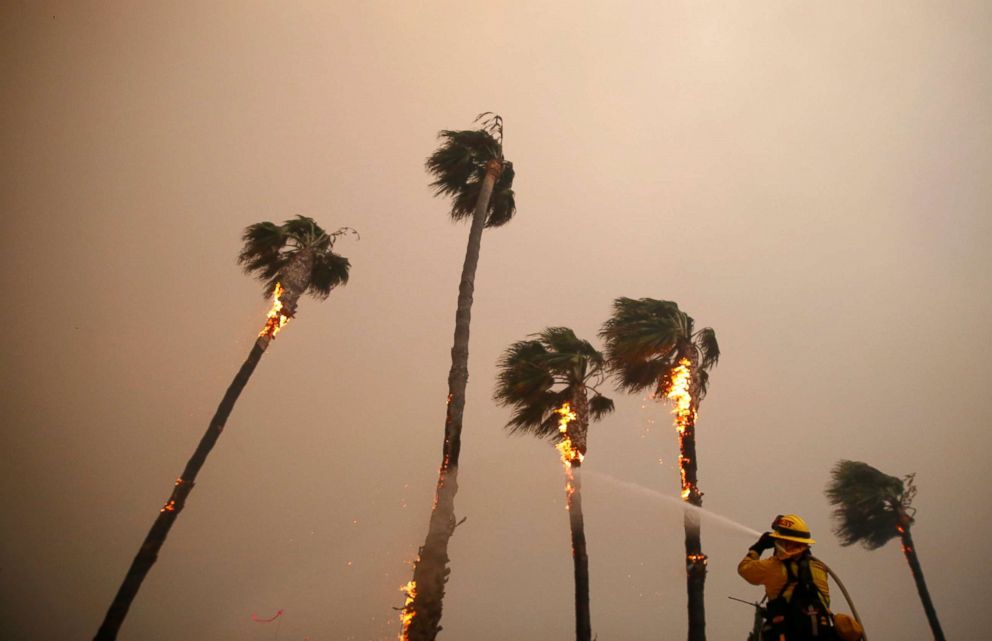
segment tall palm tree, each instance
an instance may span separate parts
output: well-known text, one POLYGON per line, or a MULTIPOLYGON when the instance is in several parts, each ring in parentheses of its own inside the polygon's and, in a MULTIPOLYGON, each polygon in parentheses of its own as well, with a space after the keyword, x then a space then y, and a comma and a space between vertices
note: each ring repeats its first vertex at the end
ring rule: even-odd
POLYGON ((441 144, 426 161, 426 168, 434 178, 435 195, 451 196, 452 200, 450 214, 453 221, 471 219, 468 244, 461 274, 456 312, 441 462, 427 536, 414 564, 413 580, 407 584, 407 601, 401 614, 402 627, 401 638, 416 641, 434 641, 440 629, 445 584, 448 576, 448 543, 457 524, 454 507, 468 372, 469 333, 476 271, 479 259, 483 228, 501 226, 510 220, 515 212, 512 164, 503 157, 503 128, 501 116, 485 113, 477 117, 480 129, 439 132, 441 144))
POLYGON ((347 283, 350 265, 348 260, 332 251, 335 238, 351 229, 345 227, 329 235, 310 218, 300 216, 281 225, 265 222, 250 225, 243 234, 244 245, 238 260, 246 272, 265 282, 265 296, 274 296, 274 305, 248 356, 225 393, 205 433, 182 473, 177 479, 168 500, 162 508, 133 561, 95 637, 96 641, 106 641, 115 639, 132 602, 194 486, 196 477, 220 435, 235 403, 265 351, 283 325, 295 315, 299 299, 305 292, 320 300, 325 299, 334 288, 347 283))
POLYGON ((499 370, 494 398, 503 406, 513 406, 513 414, 506 427, 512 432, 523 432, 558 440, 567 477, 566 488, 574 566, 576 641, 589 641, 591 637, 588 561, 582 512, 580 467, 587 450, 587 437, 590 420, 598 420, 614 409, 613 401, 598 392, 595 387, 604 380, 606 365, 603 355, 587 341, 578 339, 571 328, 551 327, 529 339, 514 343, 507 348, 498 364, 499 370))
POLYGON ((863 462, 840 460, 831 471, 831 480, 826 489, 826 497, 836 508, 833 514, 835 521, 834 531, 844 546, 860 543, 865 549, 873 550, 881 547, 897 535, 901 538, 902 548, 911 570, 924 609, 935 640, 944 641, 944 635, 928 591, 910 531, 916 510, 911 505, 916 493, 913 473, 901 479, 886 474, 863 462))
MULTIPOLYGON (((719 349, 714 330, 710 328, 694 330, 694 320, 673 302, 644 298, 636 300, 622 297, 615 300, 612 317, 606 322, 600 334, 605 340, 607 357, 620 389, 632 393, 651 388, 656 398, 666 398, 675 404, 675 422, 679 437, 680 454, 681 494, 684 501, 701 508, 703 494, 698 488, 695 424, 699 406, 708 389, 709 371, 718 361, 719 349)), ((706 574, 706 556, 702 553, 698 518, 686 511, 684 519, 687 578, 688 641, 705 641, 704 587, 706 574)))

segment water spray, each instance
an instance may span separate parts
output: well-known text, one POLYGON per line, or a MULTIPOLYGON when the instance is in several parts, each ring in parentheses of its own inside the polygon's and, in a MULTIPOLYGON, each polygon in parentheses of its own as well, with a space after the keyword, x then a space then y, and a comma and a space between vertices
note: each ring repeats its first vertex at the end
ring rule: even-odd
POLYGON ((704 515, 708 518, 733 528, 754 537, 760 536, 760 532, 756 531, 743 524, 711 511, 685 502, 679 498, 673 497, 658 491, 633 482, 619 480, 605 473, 585 469, 586 477, 598 478, 611 484, 629 491, 647 495, 655 499, 659 499, 669 503, 674 503, 684 511, 693 515, 698 519, 700 515, 704 515))

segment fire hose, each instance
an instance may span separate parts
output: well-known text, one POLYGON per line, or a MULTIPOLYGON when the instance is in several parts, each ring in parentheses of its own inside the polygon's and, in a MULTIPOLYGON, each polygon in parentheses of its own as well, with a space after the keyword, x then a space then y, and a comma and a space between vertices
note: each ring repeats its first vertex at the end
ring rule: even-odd
POLYGON ((821 563, 828 574, 837 584, 851 609, 852 614, 854 618, 862 628, 862 641, 868 641, 867 635, 864 631, 865 627, 856 609, 854 602, 840 578, 820 559, 815 559, 820 563, 821 563))

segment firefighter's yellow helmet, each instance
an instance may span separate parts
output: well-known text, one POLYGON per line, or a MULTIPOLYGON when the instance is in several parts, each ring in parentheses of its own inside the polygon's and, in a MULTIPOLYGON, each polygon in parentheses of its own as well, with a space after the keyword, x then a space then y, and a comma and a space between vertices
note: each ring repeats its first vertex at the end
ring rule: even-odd
POLYGON ((777 539, 797 542, 811 545, 815 543, 811 536, 809 528, 804 520, 799 516, 795 514, 789 514, 785 515, 778 515, 772 523, 772 528, 771 537, 777 539))

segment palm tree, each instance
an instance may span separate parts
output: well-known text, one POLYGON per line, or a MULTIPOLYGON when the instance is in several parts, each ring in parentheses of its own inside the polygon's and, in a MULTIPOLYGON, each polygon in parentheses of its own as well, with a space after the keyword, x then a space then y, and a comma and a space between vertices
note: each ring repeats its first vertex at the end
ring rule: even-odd
POLYGON ((426 160, 426 168, 434 178, 435 195, 452 196, 451 217, 455 222, 471 217, 471 226, 460 280, 450 369, 442 456, 427 536, 414 564, 413 580, 406 587, 408 598, 401 615, 402 627, 401 638, 416 641, 433 641, 439 632, 445 585, 448 574, 448 543, 457 525, 454 506, 468 371, 469 332, 476 271, 479 259, 483 228, 502 226, 511 219, 515 212, 512 163, 504 159, 502 144, 502 118, 486 112, 475 119, 482 124, 478 130, 440 131, 441 146, 426 160))
MULTIPOLYGON (((615 300, 612 315, 599 334, 605 339, 607 358, 621 390, 633 393, 651 388, 656 398, 666 398, 674 402, 680 449, 681 494, 684 501, 701 508, 703 493, 698 489, 695 426, 699 405, 708 390, 709 371, 719 360, 719 348, 714 331, 710 327, 695 331, 693 318, 679 310, 677 303, 644 298, 636 300, 622 297, 615 300)), ((698 519, 686 510, 684 520, 687 577, 688 641, 705 641, 704 585, 706 574, 706 557, 702 552, 698 519)))
POLYGON ((589 641, 591 637, 588 561, 582 512, 580 467, 587 450, 587 436, 590 419, 598 420, 614 409, 613 401, 597 392, 596 386, 603 381, 606 368, 605 358, 588 341, 578 339, 570 328, 551 327, 529 339, 513 343, 504 353, 498 365, 499 370, 494 398, 503 406, 512 405, 514 412, 506 427, 512 432, 523 432, 558 440, 567 477, 566 485, 574 568, 576 635, 577 641, 589 641))
POLYGON ((836 508, 833 514, 835 521, 834 531, 844 546, 860 543, 865 549, 873 550, 881 547, 897 535, 901 538, 902 549, 907 559, 935 641, 944 641, 944 635, 931 600, 910 532, 910 528, 914 521, 915 509, 910 506, 916 493, 913 473, 901 479, 886 474, 863 462, 840 460, 831 471, 832 479, 825 492, 828 499, 836 508))
POLYGON ((194 486, 196 477, 220 435, 237 399, 271 341, 286 322, 295 315, 300 296, 306 293, 318 299, 325 299, 334 288, 347 283, 350 266, 348 259, 332 252, 335 239, 350 228, 342 228, 329 235, 310 218, 300 216, 281 225, 265 222, 248 226, 243 235, 244 245, 238 260, 246 272, 265 282, 265 296, 274 296, 274 305, 248 356, 225 393, 199 444, 176 481, 169 499, 162 508, 133 561, 95 637, 96 641, 106 641, 115 639, 132 602, 152 565, 156 562, 159 551, 194 486))

